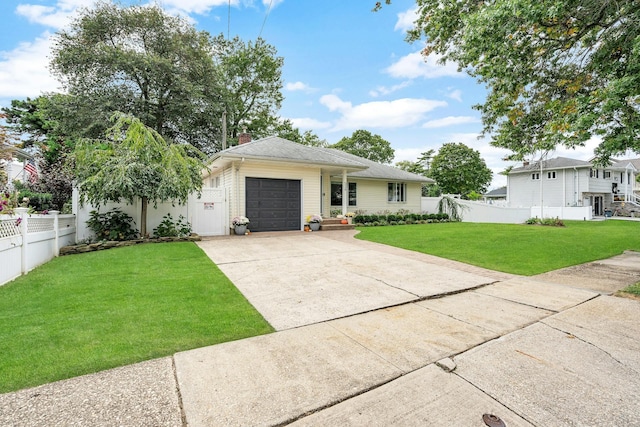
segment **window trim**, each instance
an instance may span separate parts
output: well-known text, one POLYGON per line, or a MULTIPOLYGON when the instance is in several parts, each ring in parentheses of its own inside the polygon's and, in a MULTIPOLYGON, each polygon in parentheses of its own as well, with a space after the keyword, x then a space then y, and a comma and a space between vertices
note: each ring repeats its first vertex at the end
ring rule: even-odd
POLYGON ((531 179, 534 180, 539 180, 540 178, 540 172, 533 172, 531 175, 531 179))
POLYGON ((407 182, 388 182, 387 190, 388 196, 387 203, 407 203, 407 182))
MULTIPOLYGON (((330 206, 342 206, 342 182, 335 181, 331 181, 330 184, 331 188, 330 199, 330 206), (335 205, 334 201, 338 201, 334 198, 334 186, 338 186, 340 189, 340 203, 336 204, 335 205)), ((348 206, 357 206, 357 182, 348 182, 347 184, 349 189, 348 198, 348 206)))
POLYGON ((557 175, 556 171, 548 171, 547 174, 547 179, 549 180, 553 180, 557 179, 557 175))

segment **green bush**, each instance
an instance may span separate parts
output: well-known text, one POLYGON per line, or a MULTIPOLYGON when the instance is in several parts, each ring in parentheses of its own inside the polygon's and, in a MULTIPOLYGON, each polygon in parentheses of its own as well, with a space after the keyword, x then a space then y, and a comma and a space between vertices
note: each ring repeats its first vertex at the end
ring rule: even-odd
POLYGON ((24 189, 19 192, 18 197, 18 203, 22 203, 26 202, 28 206, 33 208, 37 212, 45 211, 51 209, 52 203, 52 195, 48 193, 39 193, 35 192, 25 189, 24 189))
POLYGON ((190 235, 192 231, 191 225, 181 214, 175 222, 170 213, 162 217, 164 218, 161 222, 153 231, 153 235, 156 237, 185 237, 190 235))
POLYGON ((533 217, 535 218, 530 218, 524 222, 529 225, 539 225, 548 226, 563 227, 565 226, 564 222, 561 219, 557 218, 547 218, 541 219, 537 217, 533 217))
POLYGON ((95 210, 90 212, 90 218, 86 223, 95 234, 98 240, 113 240, 117 241, 130 240, 134 239, 138 237, 138 231, 133 228, 133 218, 116 208, 109 212, 105 213, 100 213, 95 210))

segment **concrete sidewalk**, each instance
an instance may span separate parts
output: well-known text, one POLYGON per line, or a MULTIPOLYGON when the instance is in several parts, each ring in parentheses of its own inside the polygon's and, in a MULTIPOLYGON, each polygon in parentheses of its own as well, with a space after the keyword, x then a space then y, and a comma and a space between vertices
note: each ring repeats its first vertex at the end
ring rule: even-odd
MULTIPOLYGON (((0 395, 0 425, 17 426, 64 425, 180 426, 275 425, 438 425, 483 426, 482 415, 489 412, 503 419, 508 426, 640 425, 637 403, 640 397, 640 302, 604 295, 581 284, 552 283, 551 279, 517 277, 352 239, 341 231, 203 241, 203 248, 279 331, 272 334, 184 352, 165 358, 6 394, 0 395)), ((640 282, 640 255, 628 253, 605 262, 640 282)))

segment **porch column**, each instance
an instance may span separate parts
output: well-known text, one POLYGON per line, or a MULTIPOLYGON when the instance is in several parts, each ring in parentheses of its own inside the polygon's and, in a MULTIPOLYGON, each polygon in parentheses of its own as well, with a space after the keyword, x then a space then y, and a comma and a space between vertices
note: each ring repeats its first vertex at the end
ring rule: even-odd
POLYGON ((348 211, 349 193, 348 183, 347 178, 347 171, 343 169, 342 176, 342 215, 346 215, 347 211, 348 211))

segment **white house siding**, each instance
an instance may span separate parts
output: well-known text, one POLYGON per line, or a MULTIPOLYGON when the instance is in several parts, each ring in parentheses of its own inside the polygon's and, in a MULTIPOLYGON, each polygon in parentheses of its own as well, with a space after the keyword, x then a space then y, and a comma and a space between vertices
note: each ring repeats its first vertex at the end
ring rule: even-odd
MULTIPOLYGON (((245 177, 295 180, 301 180, 302 215, 301 222, 302 225, 306 216, 320 213, 320 188, 321 174, 319 168, 294 168, 275 164, 246 162, 235 162, 232 167, 222 172, 221 184, 230 189, 228 205, 230 218, 240 215, 245 215, 246 204, 245 177)), ((214 173, 209 179, 215 177, 214 173)))
MULTIPOLYGON (((589 178, 589 170, 582 168, 577 170, 571 169, 563 169, 555 170, 556 174, 556 179, 549 179, 547 173, 554 170, 544 171, 542 179, 543 191, 543 204, 546 206, 580 206, 582 202, 583 193, 594 192, 589 188, 593 188, 589 178)), ((540 180, 533 180, 530 173, 523 173, 521 174, 513 174, 508 176, 508 198, 509 206, 514 207, 528 207, 540 205, 540 180)), ((609 182, 608 193, 610 190, 610 180, 605 180, 609 182)), ((600 189, 600 193, 606 192, 600 189)))
POLYGON ((521 174, 516 174, 508 175, 508 201, 510 206, 515 207, 529 207, 535 205, 539 205, 540 201, 540 181, 531 179, 531 173, 523 173, 521 174))
MULTIPOLYGON (((371 214, 387 210, 391 212, 396 212, 402 209, 417 213, 421 212, 421 183, 407 182, 407 202, 388 202, 388 183, 393 181, 381 180, 349 179, 348 182, 355 182, 357 185, 356 189, 357 193, 357 205, 348 207, 349 211, 359 210, 371 214)), ((329 191, 326 191, 325 203, 330 203, 329 191)), ((333 205, 333 209, 338 208, 333 205)))

